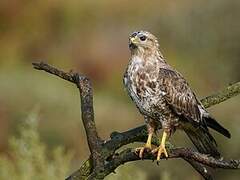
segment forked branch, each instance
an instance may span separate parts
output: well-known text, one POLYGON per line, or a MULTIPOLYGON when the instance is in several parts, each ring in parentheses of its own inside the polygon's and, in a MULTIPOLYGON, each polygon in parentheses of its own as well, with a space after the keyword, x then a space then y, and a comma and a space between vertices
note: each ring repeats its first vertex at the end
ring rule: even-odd
MULTIPOLYGON (((84 126, 91 155, 89 159, 84 162, 80 168, 67 178, 69 180, 96 179, 102 179, 115 170, 119 166, 127 162, 140 160, 134 149, 127 148, 118 153, 115 151, 124 145, 135 142, 145 142, 147 137, 147 131, 145 125, 134 128, 124 132, 113 132, 110 136, 110 140, 101 140, 98 135, 94 119, 93 102, 93 97, 91 84, 88 78, 77 73, 71 73, 64 72, 43 62, 33 63, 33 67, 36 69, 45 71, 75 84, 76 84, 80 91, 81 105, 82 119, 84 126)), ((216 159, 189 148, 178 148, 168 143, 167 147, 169 155, 169 158, 181 158, 190 163, 193 168, 202 175, 205 179, 209 180, 213 179, 211 174, 206 167, 233 169, 240 169, 240 160, 232 160, 216 159)), ((240 82, 238 82, 229 86, 225 89, 215 94, 202 99, 201 101, 206 108, 222 102, 240 93, 240 82)), ((143 159, 150 160, 156 159, 155 155, 147 152, 144 155, 143 159)), ((153 137, 153 144, 158 145, 157 139, 153 137)))

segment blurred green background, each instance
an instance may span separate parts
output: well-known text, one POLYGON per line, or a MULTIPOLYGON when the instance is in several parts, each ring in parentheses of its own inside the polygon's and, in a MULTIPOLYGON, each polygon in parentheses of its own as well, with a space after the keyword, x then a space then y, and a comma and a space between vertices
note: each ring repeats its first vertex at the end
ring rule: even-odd
MULTIPOLYGON (((39 107, 39 127, 40 139, 46 146, 47 152, 58 146, 64 146, 66 150, 75 152, 68 174, 79 167, 89 154, 84 131, 80 117, 79 95, 77 89, 71 84, 42 72, 32 69, 31 62, 42 60, 67 71, 72 70, 89 76, 93 82, 95 114, 98 131, 102 138, 108 138, 112 131, 122 131, 143 124, 143 119, 123 88, 122 77, 129 59, 128 36, 133 30, 148 30, 157 36, 162 50, 169 63, 181 72, 189 82, 199 98, 209 95, 225 87, 229 84, 240 81, 240 1, 232 0, 193 1, 189 0, 153 1, 134 0, 130 1, 86 0, 47 0, 43 1, 13 0, 0 0, 0 7, 0 151, 2 156, 10 157, 8 142, 10 137, 18 135, 18 128, 35 106, 39 107)), ((200 179, 199 175, 186 163, 181 160, 163 160, 159 166, 149 161, 141 161, 127 164, 117 169, 116 174, 109 175, 106 179, 131 179, 136 178, 141 180, 160 179, 164 180, 191 179, 200 179)), ((226 158, 240 158, 239 126, 240 122, 240 95, 221 104, 215 106, 209 110, 218 121, 231 131, 233 137, 229 140, 213 132, 217 140, 220 150, 226 158)), ((217 170, 215 174, 216 179, 240 179, 240 171, 226 170, 217 170)), ((171 141, 176 145, 193 146, 182 132, 177 132, 171 141)))

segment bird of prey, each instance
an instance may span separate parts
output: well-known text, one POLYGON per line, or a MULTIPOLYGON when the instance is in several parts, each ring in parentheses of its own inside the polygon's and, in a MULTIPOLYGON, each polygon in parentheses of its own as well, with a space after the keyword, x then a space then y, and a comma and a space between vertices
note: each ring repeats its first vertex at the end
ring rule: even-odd
POLYGON ((136 105, 140 112, 144 117, 148 132, 148 138, 145 146, 139 149, 139 157, 142 158, 145 149, 151 149, 153 154, 157 152, 157 160, 159 161, 162 154, 164 154, 167 159, 168 155, 165 146, 166 140, 174 133, 176 129, 180 129, 186 132, 186 133, 200 153, 208 154, 214 157, 220 157, 220 154, 216 146, 216 142, 210 133, 208 127, 212 128, 226 137, 230 138, 230 133, 215 120, 210 115, 197 98, 187 82, 182 75, 169 65, 159 49, 159 44, 156 37, 147 31, 138 31, 131 34, 129 38, 129 48, 131 53, 130 60, 124 75, 123 81, 129 95, 136 105), (163 135, 160 141, 160 146, 154 149, 151 146, 151 140, 154 133, 162 127, 163 131, 163 135))

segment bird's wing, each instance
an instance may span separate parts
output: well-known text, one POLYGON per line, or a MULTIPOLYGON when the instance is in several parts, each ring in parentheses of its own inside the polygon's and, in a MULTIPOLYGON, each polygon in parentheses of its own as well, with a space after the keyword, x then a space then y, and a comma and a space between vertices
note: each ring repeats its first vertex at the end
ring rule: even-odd
POLYGON ((192 90, 190 88, 187 82, 182 76, 181 74, 171 69, 164 68, 160 68, 159 74, 159 78, 160 86, 161 90, 165 92, 165 96, 164 96, 166 101, 174 112, 185 117, 186 119, 199 123, 201 122, 201 113, 199 108, 200 104, 192 90))

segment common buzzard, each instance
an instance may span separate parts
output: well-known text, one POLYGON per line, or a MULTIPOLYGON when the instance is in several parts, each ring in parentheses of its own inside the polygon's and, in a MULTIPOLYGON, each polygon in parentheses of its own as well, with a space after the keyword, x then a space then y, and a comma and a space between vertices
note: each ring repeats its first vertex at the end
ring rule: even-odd
POLYGON ((209 127, 229 138, 231 136, 228 130, 221 126, 216 120, 212 118, 195 95, 182 75, 168 64, 159 49, 159 45, 156 37, 150 33, 145 31, 139 31, 131 34, 129 38, 129 46, 131 53, 131 57, 124 76, 124 83, 129 95, 136 105, 140 112, 144 117, 148 131, 148 138, 145 146, 140 148, 139 156, 141 159, 146 148, 151 149, 153 153, 157 152, 157 160, 160 160, 161 154, 164 154, 168 158, 168 154, 165 148, 165 143, 167 138, 174 133, 176 129, 180 129, 184 130, 200 153, 209 154, 215 157, 221 156, 216 147, 216 142, 207 127, 209 127), (151 143, 152 136, 159 127, 162 127, 163 131, 163 135, 160 141, 160 146, 157 148, 152 150, 151 143))

